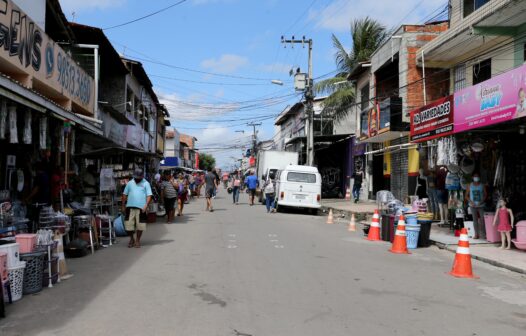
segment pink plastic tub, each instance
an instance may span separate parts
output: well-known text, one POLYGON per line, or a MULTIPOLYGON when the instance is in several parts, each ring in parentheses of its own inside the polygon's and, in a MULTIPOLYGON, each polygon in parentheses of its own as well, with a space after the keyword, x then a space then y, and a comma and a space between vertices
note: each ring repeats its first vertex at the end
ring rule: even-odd
POLYGON ((484 215, 484 219, 486 231, 486 237, 487 241, 492 243, 501 242, 501 239, 500 232, 497 231, 497 226, 499 225, 493 226, 493 223, 495 215, 492 213, 487 213, 484 215))
POLYGON ((16 238, 16 242, 20 244, 20 253, 32 253, 35 249, 37 245, 37 235, 35 234, 19 234, 14 238, 16 238))

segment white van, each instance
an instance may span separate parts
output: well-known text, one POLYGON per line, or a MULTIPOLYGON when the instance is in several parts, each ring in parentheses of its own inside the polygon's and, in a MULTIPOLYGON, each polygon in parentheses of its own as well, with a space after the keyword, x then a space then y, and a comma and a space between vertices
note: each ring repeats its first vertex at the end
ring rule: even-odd
POLYGON ((312 209, 315 213, 321 206, 321 176, 316 167, 296 165, 288 165, 285 169, 278 171, 276 179, 277 205, 278 209, 284 207, 291 207, 312 209))

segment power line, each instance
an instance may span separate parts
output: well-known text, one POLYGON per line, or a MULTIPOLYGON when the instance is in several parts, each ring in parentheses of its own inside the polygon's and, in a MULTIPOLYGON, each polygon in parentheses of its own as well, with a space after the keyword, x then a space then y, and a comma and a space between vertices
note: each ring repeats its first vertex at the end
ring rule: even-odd
POLYGON ((174 7, 182 4, 188 0, 181 0, 177 2, 156 11, 143 16, 123 23, 108 27, 101 29, 104 30, 108 30, 120 27, 134 23, 155 15, 165 11, 174 7))

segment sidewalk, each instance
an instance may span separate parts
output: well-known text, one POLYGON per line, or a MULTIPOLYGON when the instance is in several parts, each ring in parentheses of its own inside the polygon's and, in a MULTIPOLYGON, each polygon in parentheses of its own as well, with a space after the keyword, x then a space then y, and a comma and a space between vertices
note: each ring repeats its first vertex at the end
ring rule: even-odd
MULTIPOLYGON (((522 274, 526 274, 526 251, 522 251, 514 248, 513 245, 511 250, 500 249, 500 243, 490 243, 485 240, 476 239, 469 239, 470 245, 470 251, 472 258, 482 261, 489 264, 522 274)), ((434 244, 455 254, 459 238, 454 236, 452 232, 447 228, 443 228, 433 225, 431 230, 430 239, 434 244)))
POLYGON ((357 220, 364 220, 367 216, 372 217, 375 209, 377 209, 377 205, 375 201, 361 201, 358 203, 354 203, 353 201, 342 199, 323 199, 321 203, 322 203, 322 211, 327 212, 331 209, 337 214, 342 214, 349 218, 353 212, 355 215, 357 220))

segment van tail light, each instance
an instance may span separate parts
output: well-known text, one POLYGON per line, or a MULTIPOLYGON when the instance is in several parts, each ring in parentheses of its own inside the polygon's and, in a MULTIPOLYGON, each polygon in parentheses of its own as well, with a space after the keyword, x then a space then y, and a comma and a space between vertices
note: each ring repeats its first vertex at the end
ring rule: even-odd
POLYGON ((317 194, 317 202, 320 202, 321 200, 321 195, 319 194, 317 194))
POLYGON ((284 192, 281 192, 280 197, 282 199, 284 199, 284 192))

